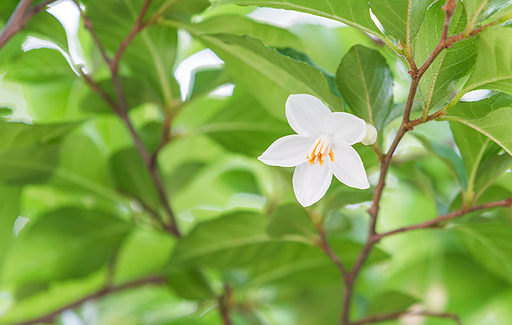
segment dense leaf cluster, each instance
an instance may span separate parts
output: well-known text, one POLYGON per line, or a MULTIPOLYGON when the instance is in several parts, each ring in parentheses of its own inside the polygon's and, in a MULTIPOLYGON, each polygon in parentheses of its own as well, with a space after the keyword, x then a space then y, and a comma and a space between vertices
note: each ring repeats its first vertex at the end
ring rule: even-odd
POLYGON ((194 324, 199 325, 340 324, 361 324, 387 319, 383 324, 413 324, 413 318, 423 317, 418 324, 452 324, 460 319, 466 324, 512 324, 512 215, 509 209, 512 202, 512 31, 508 24, 512 7, 507 0, 321 0, 86 0, 71 2, 82 14, 76 38, 45 7, 53 1, 1 0, 0 5, 0 175, 0 324, 69 324, 78 317, 82 324, 194 324), (356 190, 334 181, 323 200, 308 209, 299 206, 293 194, 290 169, 265 166, 256 159, 275 139, 293 133, 285 118, 285 102, 290 94, 311 94, 333 110, 353 113, 376 127, 379 138, 374 146, 355 145, 373 186, 367 190, 356 190), (300 22, 287 27, 252 19, 258 7, 292 10, 344 23, 334 27, 300 22), (223 65, 193 70, 189 90, 177 81, 176 68, 189 56, 207 48, 224 60, 223 65), (463 96, 475 90, 488 90, 485 97, 469 102, 463 96), (234 84, 233 95, 216 95, 215 89, 234 84))

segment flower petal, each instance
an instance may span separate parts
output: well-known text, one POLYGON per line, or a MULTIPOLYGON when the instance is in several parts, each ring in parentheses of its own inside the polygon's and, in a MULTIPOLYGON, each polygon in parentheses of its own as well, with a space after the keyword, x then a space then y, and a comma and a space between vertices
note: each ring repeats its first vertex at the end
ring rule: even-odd
POLYGON ((364 166, 360 157, 356 150, 346 143, 342 142, 336 142, 336 146, 332 148, 334 155, 334 162, 327 158, 328 165, 331 171, 339 181, 348 186, 360 189, 366 189, 370 187, 364 167, 364 166))
POLYGON ((333 137, 335 142, 342 140, 350 145, 354 144, 363 140, 367 132, 366 123, 363 119, 357 117, 351 114, 342 112, 335 112, 324 118, 324 122, 326 127, 327 134, 331 134, 333 137))
POLYGON ((278 139, 273 143, 271 145, 258 159, 264 163, 271 166, 292 167, 299 165, 307 161, 307 153, 315 141, 315 138, 308 137, 304 137, 297 135, 290 135, 278 139))
POLYGON ((298 202, 305 207, 312 205, 321 199, 325 194, 330 185, 332 178, 332 173, 327 166, 321 166, 318 164, 311 165, 308 163, 304 163, 296 167, 293 176, 293 188, 298 202))
POLYGON ((323 104, 319 99, 313 96, 305 94, 298 94, 294 95, 290 95, 286 102, 286 115, 288 122, 294 131, 301 136, 305 136, 316 137, 321 133, 325 132, 324 117, 331 113, 330 109, 323 104))

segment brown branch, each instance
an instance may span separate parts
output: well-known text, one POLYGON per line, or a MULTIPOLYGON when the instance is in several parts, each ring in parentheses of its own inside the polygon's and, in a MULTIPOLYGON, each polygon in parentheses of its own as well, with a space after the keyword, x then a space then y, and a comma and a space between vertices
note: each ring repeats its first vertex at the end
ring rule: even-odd
POLYGON ((384 314, 372 316, 367 317, 357 321, 349 323, 349 325, 362 325, 372 323, 382 322, 384 321, 397 319, 404 316, 424 316, 435 317, 440 318, 451 319, 455 321, 457 325, 463 325, 460 319, 457 315, 449 313, 439 313, 424 311, 406 311, 404 312, 400 312, 384 314))
POLYGON ((78 307, 87 301, 90 300, 98 299, 109 294, 134 288, 139 287, 145 285, 161 285, 165 283, 165 277, 161 276, 155 276, 151 277, 140 279, 130 282, 116 286, 107 286, 98 291, 66 305, 41 317, 17 323, 10 324, 12 325, 29 325, 43 323, 53 323, 56 317, 60 315, 63 311, 74 308, 78 307))
POLYGON ((409 125, 411 112, 419 82, 422 76, 431 64, 445 47, 445 42, 450 24, 456 5, 456 0, 447 0, 443 9, 446 13, 440 40, 437 46, 420 68, 416 71, 410 71, 412 79, 408 96, 404 112, 401 126, 389 150, 381 162, 380 174, 378 183, 375 189, 371 207, 368 211, 370 215, 369 227, 367 240, 355 263, 353 268, 350 273, 350 276, 346 277, 343 301, 341 319, 340 323, 343 325, 349 324, 350 310, 354 283, 362 267, 370 254, 373 247, 377 241, 375 240, 377 219, 379 210, 379 205, 385 185, 385 181, 392 157, 399 143, 407 131, 411 130, 409 125))
POLYGON ((172 121, 173 116, 170 114, 168 114, 164 122, 162 135, 158 146, 153 153, 151 157, 151 164, 152 168, 155 168, 157 163, 157 159, 158 155, 163 147, 171 140, 171 136, 170 132, 172 121))
POLYGON ((94 92, 96 92, 108 105, 112 107, 113 110, 117 112, 119 110, 118 105, 98 84, 93 81, 89 75, 85 74, 83 70, 79 70, 82 76, 86 82, 94 92))
POLYGON ((512 198, 502 200, 468 208, 462 208, 458 210, 452 212, 428 221, 405 227, 397 229, 387 232, 380 234, 375 235, 374 238, 375 241, 379 241, 380 239, 394 234, 411 231, 412 230, 423 229, 433 227, 444 221, 456 218, 466 214, 470 212, 497 207, 503 207, 512 208, 512 198))
POLYGON ((4 27, 0 32, 0 49, 18 32, 23 29, 28 20, 41 11, 49 4, 57 0, 50 0, 44 1, 37 5, 31 7, 32 0, 22 0, 18 4, 8 21, 4 27))
POLYGON ((225 293, 217 299, 218 304, 222 319, 222 324, 225 325, 230 325, 232 324, 229 316, 230 306, 230 302, 232 297, 232 293, 233 293, 232 289, 227 282, 224 286, 224 289, 225 293))
POLYGON ((333 250, 328 242, 325 232, 323 228, 323 224, 319 224, 317 227, 318 232, 320 236, 320 242, 316 244, 328 256, 336 266, 342 274, 345 281, 349 281, 348 277, 350 276, 350 275, 346 268, 333 250))
POLYGON ((146 26, 142 21, 144 17, 151 2, 151 0, 146 0, 144 3, 140 13, 134 25, 124 40, 123 40, 115 54, 114 57, 110 63, 110 69, 113 74, 117 74, 120 59, 128 45, 137 34, 139 32, 146 26))
POLYGON ((81 9, 79 5, 75 0, 75 3, 81 12, 81 17, 84 23, 84 27, 88 30, 92 37, 95 44, 98 48, 102 57, 107 64, 108 65, 110 65, 111 60, 110 59, 106 53, 106 52, 92 26, 92 22, 90 20, 81 9))
POLYGON ((166 190, 157 169, 156 163, 156 157, 152 157, 146 148, 128 116, 128 107, 121 82, 118 73, 118 69, 119 61, 124 51, 136 34, 146 25, 141 22, 149 6, 151 0, 146 0, 133 28, 122 42, 116 53, 114 59, 110 60, 107 55, 88 18, 82 12, 82 18, 86 27, 90 32, 96 45, 100 51, 111 72, 115 91, 119 104, 117 104, 98 86, 90 78, 86 78, 86 80, 93 90, 97 92, 112 108, 117 115, 121 118, 128 129, 134 143, 151 177, 170 222, 164 229, 179 238, 181 234, 177 226, 177 222, 168 200, 166 190))

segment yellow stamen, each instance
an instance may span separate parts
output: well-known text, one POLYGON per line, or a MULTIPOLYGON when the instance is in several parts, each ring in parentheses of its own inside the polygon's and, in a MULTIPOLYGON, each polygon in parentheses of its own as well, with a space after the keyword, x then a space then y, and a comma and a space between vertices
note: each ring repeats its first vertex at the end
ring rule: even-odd
POLYGON ((334 162, 334 154, 332 150, 333 149, 330 149, 329 154, 329 156, 332 162, 334 162))
POLYGON ((308 163, 312 165, 318 163, 322 166, 324 165, 327 153, 334 163, 334 155, 332 151, 329 146, 329 139, 322 136, 317 138, 310 149, 307 155, 307 159, 308 163))

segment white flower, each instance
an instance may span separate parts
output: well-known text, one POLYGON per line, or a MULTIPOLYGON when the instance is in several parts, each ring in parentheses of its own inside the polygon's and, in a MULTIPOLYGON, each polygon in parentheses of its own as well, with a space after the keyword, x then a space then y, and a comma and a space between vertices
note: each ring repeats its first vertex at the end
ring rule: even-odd
POLYGON ((296 166, 293 177, 293 186, 296 198, 301 205, 305 207, 315 203, 323 197, 330 185, 333 175, 340 181, 348 186, 361 189, 370 188, 362 161, 357 152, 350 146, 365 139, 367 129, 365 121, 351 114, 340 112, 331 112, 320 100, 313 96, 304 94, 290 95, 286 103, 286 117, 291 127, 298 134, 285 136, 275 141, 258 159, 268 165, 274 166, 291 167, 296 166))

